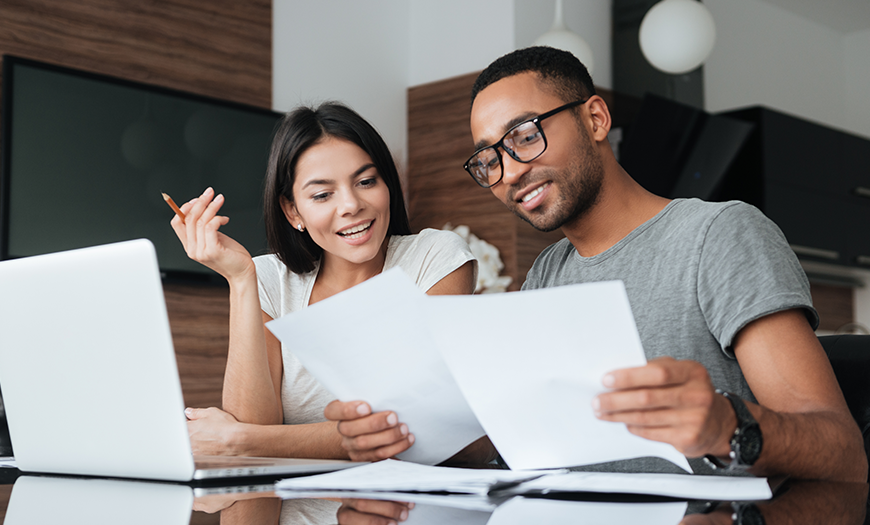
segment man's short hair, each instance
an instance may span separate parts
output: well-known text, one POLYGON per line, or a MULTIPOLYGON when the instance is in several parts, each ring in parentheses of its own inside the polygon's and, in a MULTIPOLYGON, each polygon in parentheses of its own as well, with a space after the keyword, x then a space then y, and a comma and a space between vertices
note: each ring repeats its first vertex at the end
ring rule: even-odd
POLYGON ((472 105, 479 92, 501 79, 527 72, 534 72, 538 74, 545 85, 566 103, 588 98, 596 94, 594 85, 586 67, 572 53, 546 46, 534 46, 513 51, 495 60, 478 76, 473 86, 471 101, 472 105))

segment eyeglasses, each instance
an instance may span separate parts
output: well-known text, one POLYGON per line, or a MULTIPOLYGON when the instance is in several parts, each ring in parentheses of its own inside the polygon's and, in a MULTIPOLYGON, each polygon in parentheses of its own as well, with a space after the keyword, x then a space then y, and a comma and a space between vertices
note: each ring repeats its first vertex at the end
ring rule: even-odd
POLYGON ((547 147, 547 141, 541 123, 545 119, 571 108, 586 103, 589 98, 566 104, 536 117, 513 126, 499 141, 492 145, 477 150, 464 165, 464 168, 482 188, 490 188, 502 180, 503 176, 503 164, 501 154, 498 149, 500 147, 515 160, 522 163, 527 163, 531 162, 543 154, 547 147))

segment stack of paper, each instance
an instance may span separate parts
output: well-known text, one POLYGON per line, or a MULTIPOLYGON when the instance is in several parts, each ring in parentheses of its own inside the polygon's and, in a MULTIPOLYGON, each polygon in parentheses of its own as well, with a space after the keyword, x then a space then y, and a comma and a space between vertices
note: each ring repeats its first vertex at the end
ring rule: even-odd
POLYGON ((338 400, 367 400, 375 411, 392 410, 416 437, 415 444, 398 458, 432 465, 444 461, 486 433, 508 465, 514 469, 559 468, 648 456, 662 457, 691 472, 686 458, 668 444, 646 440, 629 433, 625 425, 601 421, 592 415, 592 398, 605 390, 600 382, 604 374, 615 369, 644 365, 646 361, 623 284, 617 281, 576 285, 518 293, 430 297, 421 292, 400 269, 394 268, 357 286, 303 310, 270 322, 266 325, 302 363, 338 400), (362 315, 371 320, 363 330, 336 329, 336 320, 357 319, 362 315))
POLYGON ((325 474, 281 480, 276 485, 279 495, 283 491, 341 491, 406 493, 439 492, 485 495, 496 497, 561 493, 604 493, 660 496, 696 500, 745 501, 771 499, 772 493, 766 478, 710 476, 671 474, 640 474, 528 470, 516 471, 481 469, 462 469, 421 465, 402 461, 386 460, 380 462, 325 474))
POLYGON ((542 476, 546 472, 515 471, 495 469, 469 469, 427 466, 398 460, 385 460, 379 462, 319 475, 286 479, 276 483, 276 490, 330 490, 410 492, 445 492, 461 494, 488 494, 494 487, 509 486, 542 476))

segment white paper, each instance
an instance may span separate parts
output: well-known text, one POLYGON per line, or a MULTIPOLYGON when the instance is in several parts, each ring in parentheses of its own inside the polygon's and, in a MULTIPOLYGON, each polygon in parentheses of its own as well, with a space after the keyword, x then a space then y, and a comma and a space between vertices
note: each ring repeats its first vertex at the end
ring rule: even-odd
POLYGON ((581 523, 591 525, 633 525, 641 523, 645 525, 677 525, 682 521, 688 506, 686 502, 636 503, 578 502, 541 499, 513 498, 496 509, 487 525, 526 525, 536 523, 581 523))
POLYGON ((470 494, 487 494, 493 486, 504 483, 511 483, 533 479, 545 474, 544 472, 515 471, 495 469, 470 469, 430 466, 395 460, 386 460, 378 462, 318 475, 284 479, 276 483, 276 490, 303 490, 307 491, 336 490, 356 491, 423 492, 448 492, 470 494))
POLYGON ((553 474, 525 482, 508 490, 512 494, 571 492, 614 493, 651 495, 701 500, 734 501, 749 501, 768 500, 773 496, 767 478, 670 474, 636 473, 577 472, 563 472, 558 474, 553 474))
POLYGON ((421 303, 427 298, 400 269, 394 268, 339 294, 299 311, 270 322, 266 325, 325 388, 342 401, 362 400, 368 402, 374 411, 393 410, 416 438, 413 446, 397 456, 405 460, 428 464, 437 464, 449 458, 483 435, 483 431, 442 359, 422 320, 421 303))
POLYGON ((691 472, 688 462, 673 446, 644 439, 629 433, 624 424, 601 421, 594 416, 591 405, 594 396, 605 391, 601 383, 603 376, 612 370, 645 365, 646 361, 624 286, 619 280, 512 293, 471 296, 437 296, 428 298, 424 316, 447 364, 469 404, 494 445, 512 469, 528 469, 568 467, 646 456, 657 456, 670 461, 691 472))
POLYGON ((486 495, 476 494, 459 494, 412 492, 366 491, 328 490, 321 490, 311 491, 295 490, 275 490, 276 495, 283 499, 343 499, 347 498, 402 502, 454 508, 458 509, 478 511, 490 513, 497 507, 497 503, 486 495))

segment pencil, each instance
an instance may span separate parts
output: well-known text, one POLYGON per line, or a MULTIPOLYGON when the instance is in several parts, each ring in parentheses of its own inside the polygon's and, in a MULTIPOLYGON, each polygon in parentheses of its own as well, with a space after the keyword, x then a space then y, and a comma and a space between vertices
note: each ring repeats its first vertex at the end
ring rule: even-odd
POLYGON ((163 198, 172 209, 180 218, 183 223, 185 219, 185 215, 176 204, 170 196, 165 193, 162 193, 163 198))

